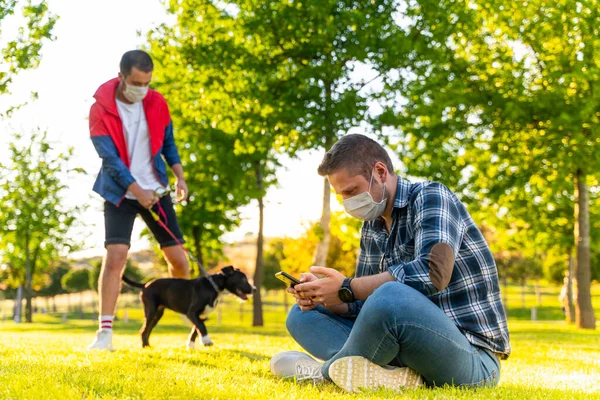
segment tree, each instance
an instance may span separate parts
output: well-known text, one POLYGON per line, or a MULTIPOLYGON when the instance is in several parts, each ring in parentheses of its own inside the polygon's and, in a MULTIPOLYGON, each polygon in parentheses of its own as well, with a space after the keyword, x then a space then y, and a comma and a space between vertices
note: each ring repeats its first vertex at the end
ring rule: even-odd
MULTIPOLYGON (((37 295, 42 296, 47 298, 50 297, 54 300, 55 296, 66 293, 62 285, 62 278, 68 273, 70 269, 67 263, 61 262, 58 265, 47 272, 47 284, 39 290, 37 291, 37 295)), ((54 301, 52 311, 56 313, 56 304, 54 301)))
POLYGON ((264 257, 264 274, 263 287, 268 290, 282 289, 284 287, 279 279, 275 278, 275 274, 281 270, 281 262, 284 258, 284 254, 283 250, 284 246, 284 240, 279 238, 271 240, 264 257))
POLYGON ((26 322, 32 322, 32 299, 34 282, 62 256, 78 248, 78 242, 67 234, 76 223, 78 214, 83 207, 68 208, 64 205, 62 194, 67 185, 68 178, 74 174, 84 172, 79 168, 69 168, 69 161, 73 153, 73 148, 57 154, 48 141, 45 133, 34 132, 25 144, 21 144, 23 137, 17 134, 14 140, 9 146, 11 164, 0 166, 4 178, 0 186, 0 202, 2 206, 0 213, 0 225, 4 227, 0 234, 0 260, 10 266, 13 285, 24 286, 26 298, 26 322))
MULTIPOLYGON (((340 137, 361 123, 366 115, 369 102, 374 96, 370 84, 381 76, 383 68, 376 72, 371 69, 385 54, 393 43, 388 40, 399 28, 394 22, 395 14, 401 5, 399 1, 358 2, 352 1, 313 0, 300 2, 278 1, 259 3, 248 1, 233 2, 239 7, 238 21, 246 29, 245 34, 252 37, 261 51, 261 56, 264 61, 261 74, 274 76, 267 84, 271 96, 269 100, 277 119, 295 130, 288 135, 284 145, 286 153, 293 155, 300 149, 328 150, 340 137)), ((323 208, 318 230, 319 243, 310 264, 326 266, 331 239, 330 226, 330 186, 328 180, 323 179, 323 208)))
MULTIPOLYGON (((102 260, 97 260, 99 261, 94 262, 90 271, 89 272, 89 288, 95 292, 98 292, 98 286, 102 265, 102 260)), ((129 264, 129 259, 128 262, 129 264)))
POLYGON ((61 280, 61 284, 64 290, 70 293, 80 293, 80 303, 79 310, 82 315, 83 313, 83 292, 90 289, 89 283, 89 270, 85 268, 80 268, 76 269, 71 269, 68 273, 63 276, 61 280))
POLYGON ((574 227, 575 244, 563 247, 566 252, 575 246, 576 252, 575 274, 577 283, 577 325, 581 328, 595 328, 595 320, 590 297, 590 248, 589 185, 596 186, 600 160, 600 142, 596 141, 599 118, 595 78, 599 70, 594 53, 598 27, 597 3, 546 2, 539 0, 511 3, 496 1, 470 3, 447 1, 410 3, 405 13, 408 19, 405 36, 413 41, 414 51, 408 59, 388 60, 398 68, 398 79, 390 83, 391 90, 380 100, 387 104, 376 120, 379 129, 394 127, 401 133, 396 143, 412 174, 442 181, 452 188, 479 202, 489 217, 509 211, 515 217, 512 221, 537 228, 536 233, 553 232, 561 221, 560 231, 574 227), (571 211, 552 222, 544 218, 544 214, 562 213, 569 204, 571 211), (534 220, 540 216, 545 228, 534 220))
MULTIPOLYGON (((355 271, 360 242, 360 229, 362 222, 351 217, 342 212, 332 213, 331 227, 332 225, 332 236, 326 265, 339 271, 346 276, 353 276, 355 271)), ((283 242, 283 258, 280 263, 281 269, 295 276, 307 271, 307 266, 311 262, 313 251, 319 243, 319 223, 313 223, 307 229, 303 235, 298 238, 285 238, 283 242)))
MULTIPOLYGON (((262 285, 266 290, 286 289, 285 285, 280 280, 275 277, 276 273, 281 271, 281 263, 284 257, 283 249, 284 247, 284 239, 278 238, 270 242, 264 257, 264 278, 262 285)), ((286 313, 289 309, 289 295, 286 290, 283 290, 283 297, 284 309, 286 313)))
MULTIPOLYGON (((135 281, 145 283, 146 278, 142 272, 132 261, 128 259, 126 265, 125 269, 124 274, 135 281)), ((128 285, 122 285, 121 290, 122 293, 139 293, 139 288, 134 288, 128 285)), ((97 284, 96 289, 97 291, 97 284)))
MULTIPOLYGON (((263 276, 263 230, 264 196, 269 186, 276 183, 274 171, 278 165, 274 145, 286 129, 275 118, 262 97, 270 95, 265 80, 259 73, 264 62, 254 39, 244 41, 245 33, 235 17, 222 8, 209 1, 189 1, 173 5, 168 9, 179 18, 176 27, 161 26, 149 34, 151 53, 161 66, 156 79, 162 83, 174 109, 173 118, 183 127, 186 156, 185 167, 198 179, 196 188, 190 188, 190 204, 195 203, 186 212, 187 232, 192 235, 192 246, 203 261, 201 244, 209 242, 201 239, 210 237, 213 242, 239 222, 239 207, 255 199, 258 204, 260 216, 257 243, 257 254, 254 283, 257 288, 261 287, 263 276), (188 71, 183 77, 180 73, 182 66, 188 71)), ((261 293, 258 289, 254 295, 253 326, 263 326, 261 293)))
POLYGON ((3 67, 0 71, 0 95, 9 92, 9 87, 16 75, 21 71, 37 67, 40 63, 42 46, 48 41, 55 40, 52 31, 57 20, 57 16, 49 12, 46 0, 36 1, 0 0, 0 35, 3 39, 0 50, 3 67), (6 31, 6 27, 12 25, 20 27, 15 32, 6 31))

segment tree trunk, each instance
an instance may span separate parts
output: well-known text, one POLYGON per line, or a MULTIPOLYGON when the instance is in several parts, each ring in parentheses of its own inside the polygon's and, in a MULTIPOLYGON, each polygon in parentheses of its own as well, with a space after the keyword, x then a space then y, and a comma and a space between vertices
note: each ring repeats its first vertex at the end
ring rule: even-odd
MULTIPOLYGON (((321 236, 313 258, 313 265, 327 267, 327 257, 329 250, 331 240, 330 227, 330 202, 331 194, 330 185, 327 177, 324 177, 322 213, 319 226, 321 236)), ((336 134, 333 111, 334 113, 334 104, 333 100, 334 82, 330 80, 324 82, 325 92, 325 119, 328 124, 328 136, 324 144, 326 152, 335 143, 336 134)))
POLYGON ((257 242, 257 250, 256 263, 254 277, 254 284, 256 288, 253 297, 253 326, 264 326, 261 294, 261 290, 264 272, 264 256, 263 252, 264 242, 263 232, 264 222, 264 202, 262 193, 263 191, 263 183, 262 166, 257 162, 256 167, 257 188, 260 194, 258 199, 259 209, 259 228, 257 242))
POLYGON ((526 290, 525 283, 525 279, 524 279, 522 280, 521 281, 521 308, 524 309, 525 307, 525 288, 526 290))
POLYGON ((575 275, 576 289, 575 293, 576 313, 576 323, 578 328, 589 329, 595 329, 595 317, 592 305, 590 289, 591 281, 590 252, 590 228, 589 205, 589 194, 585 175, 581 170, 577 170, 575 177, 575 242, 577 250, 577 258, 575 268, 575 275))
POLYGON ((57 312, 56 301, 56 296, 52 296, 52 309, 55 314, 57 312))
POLYGON ((32 323, 32 273, 31 256, 29 246, 30 241, 29 238, 29 232, 26 232, 25 237, 25 279, 26 277, 25 286, 26 307, 25 314, 25 323, 32 323))
POLYGON ((23 287, 21 284, 17 289, 17 291, 15 301, 14 313, 13 318, 16 323, 21 323, 22 319, 22 305, 23 291, 23 287))
POLYGON ((568 305, 565 310, 566 314, 566 318, 569 323, 575 323, 575 305, 573 299, 573 288, 574 266, 574 261, 571 248, 569 248, 568 253, 569 264, 568 265, 567 288, 567 303, 568 305))
POLYGON ((80 292, 80 307, 79 305, 80 317, 82 319, 84 319, 84 313, 83 311, 84 307, 83 305, 84 303, 83 299, 84 295, 84 291, 80 292))
MULTIPOLYGON (((195 255, 197 260, 202 267, 204 267, 204 263, 202 251, 201 236, 201 226, 194 226, 192 229, 192 236, 195 250, 196 250, 195 255)), ((203 276, 202 272, 199 266, 195 265, 197 266, 192 266, 192 268, 197 269, 197 277, 203 276)))
POLYGON ((542 305, 542 298, 540 289, 538 279, 535 279, 534 282, 534 287, 536 295, 537 303, 538 307, 541 307, 542 305))
POLYGON ((330 185, 328 179, 324 177, 322 213, 319 226, 320 228, 321 239, 317 245, 317 246, 313 260, 313 265, 325 267, 327 266, 327 257, 331 241, 330 226, 330 220, 331 216, 330 209, 330 202, 331 194, 330 185))

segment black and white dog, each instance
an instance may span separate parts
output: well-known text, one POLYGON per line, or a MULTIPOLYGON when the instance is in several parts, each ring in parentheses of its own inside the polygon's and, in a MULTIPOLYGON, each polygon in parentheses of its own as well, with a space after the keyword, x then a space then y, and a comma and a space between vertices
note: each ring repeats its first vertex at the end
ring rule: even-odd
POLYGON ((231 266, 222 268, 221 273, 210 275, 212 280, 219 290, 217 291, 206 277, 189 280, 174 278, 157 279, 146 284, 138 283, 123 275, 122 280, 131 286, 142 289, 140 296, 144 306, 145 316, 144 324, 140 332, 143 347, 149 346, 149 337, 151 332, 163 315, 164 309, 167 308, 186 315, 194 325, 188 341, 188 348, 194 348, 196 337, 200 334, 204 345, 209 347, 213 344, 208 334, 204 322, 209 314, 217 305, 221 292, 226 289, 245 301, 255 289, 248 281, 246 275, 238 269, 231 266))

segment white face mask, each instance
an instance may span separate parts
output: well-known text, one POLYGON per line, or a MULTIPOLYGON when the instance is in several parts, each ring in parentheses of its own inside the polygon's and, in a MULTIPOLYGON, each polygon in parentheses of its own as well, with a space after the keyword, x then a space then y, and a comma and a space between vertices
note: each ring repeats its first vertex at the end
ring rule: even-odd
POLYGON ((125 87, 123 93, 124 97, 129 101, 133 103, 136 103, 143 100, 147 94, 148 90, 148 86, 135 86, 127 84, 124 81, 125 87))
MULTIPOLYGON (((343 206, 348 214, 357 219, 364 221, 371 221, 381 216, 387 205, 387 198, 383 198, 380 202, 375 202, 371 196, 370 191, 372 184, 374 171, 373 170, 369 186, 369 189, 365 192, 347 199, 343 200, 343 206)), ((385 193, 386 189, 385 182, 384 185, 382 197, 385 193)))

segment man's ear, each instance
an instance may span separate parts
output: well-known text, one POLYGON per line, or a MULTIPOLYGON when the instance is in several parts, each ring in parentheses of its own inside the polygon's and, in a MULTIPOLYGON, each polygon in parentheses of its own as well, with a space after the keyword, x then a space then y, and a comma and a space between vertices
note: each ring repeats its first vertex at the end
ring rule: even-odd
POLYGON ((232 266, 227 266, 223 268, 222 267, 221 272, 225 275, 231 275, 234 271, 234 267, 232 266))
POLYGON ((386 181, 389 173, 388 174, 387 168, 384 163, 383 163, 379 161, 374 165, 374 172, 379 178, 380 182, 382 182, 382 183, 386 181))

